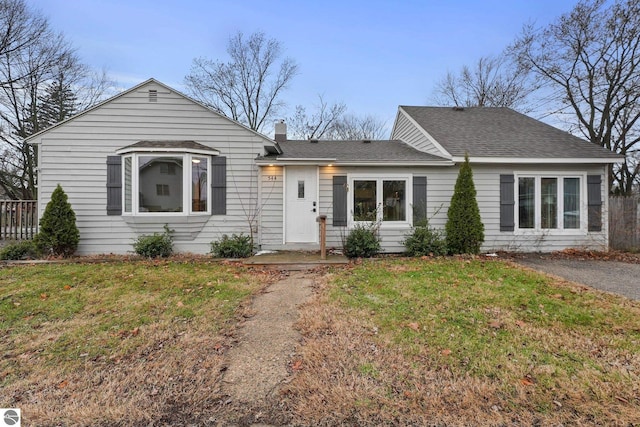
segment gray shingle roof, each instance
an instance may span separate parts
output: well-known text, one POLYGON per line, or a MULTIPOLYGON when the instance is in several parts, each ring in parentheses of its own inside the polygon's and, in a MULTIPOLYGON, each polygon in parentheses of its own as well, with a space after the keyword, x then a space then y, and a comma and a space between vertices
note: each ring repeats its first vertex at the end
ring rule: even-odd
POLYGON ((466 107, 462 110, 446 107, 401 106, 416 122, 453 156, 464 156, 467 151, 470 157, 553 158, 621 158, 620 156, 605 149, 554 127, 507 108, 499 107, 466 107))
POLYGON ((121 150, 146 148, 153 149, 177 149, 192 150, 217 151, 217 150, 194 141, 159 140, 154 141, 150 140, 144 140, 122 148, 121 150))
POLYGON ((320 140, 316 142, 291 140, 278 143, 284 152, 280 155, 267 157, 276 157, 281 160, 293 159, 318 159, 322 158, 335 159, 339 162, 396 161, 402 162, 419 161, 445 161, 445 159, 419 151, 401 141, 385 140, 374 140, 366 143, 361 140, 320 140))

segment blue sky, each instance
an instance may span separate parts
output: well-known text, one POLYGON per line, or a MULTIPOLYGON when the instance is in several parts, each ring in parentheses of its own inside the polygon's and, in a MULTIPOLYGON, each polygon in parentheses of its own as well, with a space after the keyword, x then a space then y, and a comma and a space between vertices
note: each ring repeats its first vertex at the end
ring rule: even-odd
POLYGON ((524 24, 531 21, 543 26, 575 6, 576 0, 563 0, 365 1, 325 1, 127 0, 38 0, 31 3, 49 19, 54 28, 63 32, 76 47, 81 58, 95 68, 105 68, 124 89, 153 77, 179 90, 185 91, 183 83, 194 58, 226 59, 226 44, 229 36, 239 31, 249 34, 255 31, 263 31, 283 44, 286 55, 298 61, 300 72, 284 95, 291 111, 296 104, 312 107, 321 93, 328 102, 341 101, 347 104, 349 112, 357 114, 372 114, 392 125, 398 105, 430 105, 434 84, 449 70, 456 71, 465 64, 473 64, 480 56, 499 53, 518 33, 524 24))

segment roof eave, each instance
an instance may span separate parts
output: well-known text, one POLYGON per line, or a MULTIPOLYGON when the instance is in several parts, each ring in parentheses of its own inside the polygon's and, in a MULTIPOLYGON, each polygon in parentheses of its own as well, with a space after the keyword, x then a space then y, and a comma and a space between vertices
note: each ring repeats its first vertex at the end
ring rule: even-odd
POLYGON ((329 164, 336 166, 453 166, 454 162, 447 160, 409 160, 405 161, 399 160, 395 160, 391 161, 387 160, 374 161, 368 160, 340 160, 328 158, 320 159, 256 159, 256 164, 260 166, 276 165, 281 166, 308 165, 325 166, 329 164))
MULTIPOLYGON (((488 157, 470 156, 469 159, 470 163, 483 164, 538 164, 592 164, 596 163, 601 164, 615 164, 624 162, 624 158, 600 157, 589 158, 585 157, 575 158, 571 157, 559 158, 528 158, 506 157, 488 157)), ((464 162, 464 156, 454 156, 452 160, 456 163, 464 162)))
POLYGON ((207 155, 213 155, 217 156, 220 155, 220 151, 215 149, 207 149, 187 148, 179 147, 175 148, 165 147, 124 147, 124 148, 117 150, 115 154, 122 155, 132 153, 187 153, 207 155))

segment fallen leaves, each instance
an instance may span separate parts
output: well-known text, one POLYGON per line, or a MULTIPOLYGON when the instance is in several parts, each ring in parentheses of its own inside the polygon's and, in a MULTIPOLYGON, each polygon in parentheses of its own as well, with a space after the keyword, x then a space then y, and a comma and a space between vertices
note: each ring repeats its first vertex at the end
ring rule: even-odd
POLYGON ((415 322, 411 322, 407 324, 407 327, 417 332, 420 328, 419 323, 415 322))
POLYGON ((301 371, 303 363, 302 360, 298 359, 292 363, 291 368, 294 371, 301 371))
POLYGON ((524 386, 531 386, 535 385, 535 381, 530 375, 526 375, 526 376, 520 379, 520 384, 524 386))
POLYGON ((137 327, 131 330, 121 330, 116 334, 112 334, 112 336, 116 336, 122 338, 120 339, 124 339, 130 337, 135 337, 139 335, 140 331, 139 327, 137 327))
POLYGON ((447 356, 451 355, 452 351, 449 349, 443 349, 441 352, 442 355, 447 356))
POLYGON ((496 320, 489 322, 489 327, 496 329, 501 329, 503 325, 502 323, 496 320))
POLYGON ((523 328, 527 325, 526 322, 520 320, 516 320, 515 323, 519 328, 523 328))

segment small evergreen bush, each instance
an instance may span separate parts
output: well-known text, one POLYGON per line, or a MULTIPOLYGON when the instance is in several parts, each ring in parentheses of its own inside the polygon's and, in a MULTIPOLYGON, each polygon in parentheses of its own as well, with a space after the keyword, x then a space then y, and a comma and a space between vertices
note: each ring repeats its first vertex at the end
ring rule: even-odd
POLYGON ((451 254, 476 254, 480 252, 480 247, 484 240, 484 227, 481 220, 479 209, 476 198, 476 192, 473 180, 473 175, 469 160, 468 154, 465 154, 465 162, 461 165, 451 202, 447 215, 448 219, 445 227, 447 240, 447 245, 451 254))
POLYGON ((0 250, 0 260, 16 260, 33 259, 39 257, 39 252, 37 246, 35 242, 31 240, 25 240, 23 241, 18 241, 10 244, 6 246, 0 250))
POLYGON ((149 258, 168 257, 173 253, 173 245, 172 230, 169 229, 167 223, 164 226, 164 230, 163 234, 155 233, 152 235, 143 235, 137 238, 133 245, 134 251, 139 255, 149 258))
POLYGON ((425 256, 442 256, 447 255, 448 251, 445 237, 442 231, 431 228, 426 224, 424 225, 416 226, 409 235, 405 236, 403 243, 406 249, 406 255, 414 257, 425 256))
POLYGON ((43 254, 67 257, 73 255, 78 246, 79 240, 79 231, 76 225, 76 217, 74 212, 62 187, 58 184, 51 197, 39 222, 39 232, 36 236, 35 241, 39 249, 43 254))
POLYGON ((226 234, 218 241, 211 242, 211 252, 215 257, 222 258, 245 258, 251 256, 253 252, 253 249, 250 236, 242 234, 238 235, 234 234, 230 237, 226 234))
POLYGON ((344 254, 350 258, 356 258, 360 257, 365 258, 372 257, 378 254, 381 249, 380 240, 378 236, 378 225, 375 223, 371 224, 363 225, 358 224, 350 231, 344 243, 344 254))

